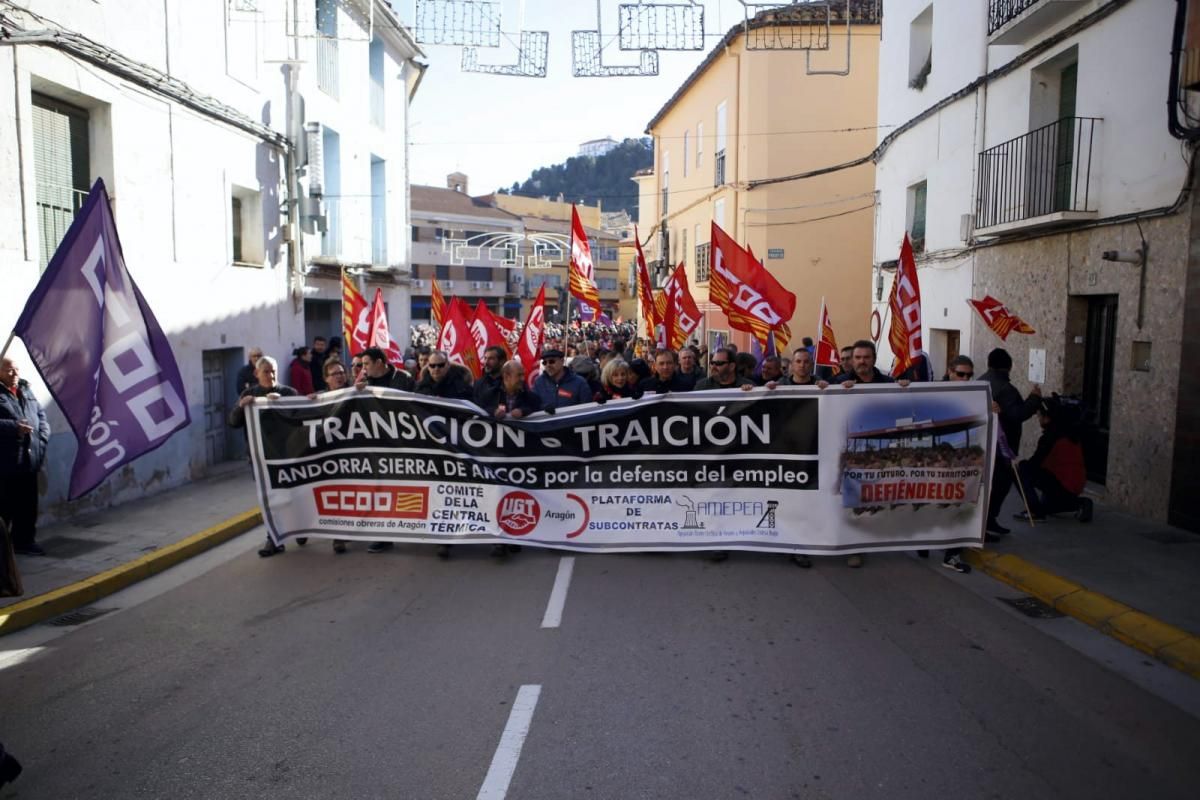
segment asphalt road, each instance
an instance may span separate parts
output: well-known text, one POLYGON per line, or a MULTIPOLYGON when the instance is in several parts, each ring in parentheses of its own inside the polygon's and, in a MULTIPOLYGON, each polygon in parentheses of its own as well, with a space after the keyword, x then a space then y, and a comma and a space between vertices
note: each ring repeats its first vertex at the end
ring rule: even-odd
POLYGON ((264 562, 245 549, 237 557, 168 591, 47 642, 43 651, 0 672, 0 738, 25 761, 26 774, 0 798, 473 798, 479 796, 521 798, 882 798, 976 797, 1193 798, 1200 796, 1200 720, 999 605, 983 575, 949 576, 907 555, 875 556, 859 571, 831 558, 803 571, 784 558, 739 553, 720 565, 691 554, 576 556, 559 628, 541 627, 563 554, 528 550, 502 564, 488 559, 486 548, 461 548, 445 563, 428 548, 400 546, 390 554, 368 556, 360 545, 336 558, 322 541, 264 562), (520 711, 533 709, 521 747, 520 711))

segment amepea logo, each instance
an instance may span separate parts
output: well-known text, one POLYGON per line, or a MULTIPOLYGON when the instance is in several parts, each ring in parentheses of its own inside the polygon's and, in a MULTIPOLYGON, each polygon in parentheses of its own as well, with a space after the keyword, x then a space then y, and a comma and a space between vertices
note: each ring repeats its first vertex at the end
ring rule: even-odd
POLYGON ((497 508, 497 523, 504 532, 513 536, 520 536, 525 535, 533 531, 541 517, 541 508, 536 498, 524 491, 512 491, 502 497, 497 508))

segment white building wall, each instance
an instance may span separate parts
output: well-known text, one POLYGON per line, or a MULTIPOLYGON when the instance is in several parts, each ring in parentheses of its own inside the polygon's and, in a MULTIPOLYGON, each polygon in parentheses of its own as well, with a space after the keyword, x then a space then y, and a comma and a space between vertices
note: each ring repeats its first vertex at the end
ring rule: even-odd
MULTIPOLYGON (((205 440, 203 353, 222 350, 244 363, 244 348, 260 346, 286 369, 291 349, 306 342, 303 305, 293 291, 287 244, 286 169, 281 149, 253 135, 53 48, 31 45, 0 46, 0 208, 0 271, 5 275, 6 291, 0 293, 0 327, 10 330, 40 276, 31 96, 35 90, 89 110, 90 179, 103 178, 109 190, 128 267, 171 342, 185 385, 193 422, 161 448, 126 466, 97 490, 74 504, 63 502, 76 446, 72 435, 39 379, 18 339, 9 350, 49 411, 53 431, 43 506, 51 516, 109 504, 188 481, 209 471, 205 440), (259 203, 242 211, 257 223, 242 232, 255 264, 233 264, 231 202, 235 186, 258 193, 259 203)), ((286 133, 286 86, 280 64, 265 61, 287 55, 283 21, 292 3, 259 1, 259 20, 246 23, 254 29, 252 58, 246 58, 244 35, 223 48, 227 36, 226 3, 147 0, 110 4, 40 1, 27 3, 37 12, 116 51, 161 70, 280 133, 286 133)), ((336 111, 345 120, 343 155, 354 168, 345 171, 343 190, 366 198, 365 240, 370 253, 370 153, 388 160, 389 267, 407 270, 406 88, 403 79, 408 59, 391 44, 387 68, 388 132, 377 131, 369 124, 365 30, 360 69, 352 46, 341 74, 347 91, 336 111)), ((387 292, 396 339, 406 339, 409 307, 407 288, 388 277, 387 292)), ((341 300, 336 280, 311 280, 307 294, 341 300)), ((318 240, 306 236, 306 255, 320 252, 318 240)), ((319 94, 311 69, 312 87, 301 87, 307 99, 319 94)), ((27 31, 41 26, 33 20, 20 18, 27 31)))

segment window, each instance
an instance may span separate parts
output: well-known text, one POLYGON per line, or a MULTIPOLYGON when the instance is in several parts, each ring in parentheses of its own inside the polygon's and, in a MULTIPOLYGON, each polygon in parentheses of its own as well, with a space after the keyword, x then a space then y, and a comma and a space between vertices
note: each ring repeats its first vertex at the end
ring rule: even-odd
POLYGON ((923 90, 933 67, 932 53, 933 45, 933 5, 931 4, 913 20, 910 26, 909 49, 909 88, 923 90))
POLYGON ((726 163, 726 139, 727 135, 726 124, 726 102, 722 101, 716 108, 716 130, 714 164, 714 186, 722 186, 726 181, 725 171, 726 163))
POLYGON ((317 80, 319 88, 327 94, 336 99, 339 95, 338 10, 337 0, 315 0, 316 32, 317 80))
POLYGON ((696 132, 696 144, 695 148, 696 152, 695 157, 695 165, 697 168, 701 167, 702 162, 704 127, 702 122, 698 122, 696 132))
POLYGON ((683 167, 683 175, 686 179, 688 175, 689 163, 689 132, 685 130, 683 137, 683 153, 682 157, 683 167))
POLYGON ((45 268, 85 200, 90 188, 89 135, 89 116, 87 111, 39 94, 32 94, 32 118, 36 199, 40 247, 39 256, 41 267, 45 268))
POLYGON ((609 277, 597 277, 596 280, 598 289, 602 291, 607 291, 609 292, 618 290, 618 282, 617 278, 609 277))
POLYGON ((710 280, 710 243, 697 244, 695 253, 696 265, 696 282, 701 283, 710 280))
POLYGON ((660 215, 665 218, 669 212, 670 161, 670 155, 669 151, 664 151, 662 162, 661 203, 660 215))
POLYGON ((906 228, 913 247, 914 253, 922 253, 925 249, 927 182, 922 181, 908 188, 907 199, 906 228))
POLYGON ((416 242, 420 241, 419 234, 419 228, 414 225, 410 226, 411 234, 411 241, 416 242))
POLYGON ((326 228, 322 238, 321 255, 328 257, 338 257, 342 252, 341 219, 342 215, 340 169, 340 136, 335 130, 322 125, 322 156, 324 172, 324 202, 326 214, 326 228))
POLYGON ((450 280, 450 265, 440 264, 435 266, 435 278, 440 281, 450 280))
POLYGON ((242 201, 236 196, 232 198, 232 240, 233 262, 242 262, 243 258, 242 239, 242 201))
POLYGON ((592 253, 594 261, 618 261, 618 248, 611 246, 598 246, 593 248, 592 253))
POLYGON ((386 174, 386 162, 372 154, 370 161, 371 207, 372 265, 384 266, 388 265, 386 201, 387 197, 386 174))
POLYGON ((681 262, 686 265, 686 258, 688 254, 688 232, 686 228, 681 230, 681 244, 680 248, 681 254, 681 262))
POLYGON ((713 220, 717 225, 723 229, 725 229, 725 199, 721 198, 714 201, 713 210, 713 220))
POLYGON ((265 235, 263 225, 262 200, 260 191, 237 185, 231 185, 230 258, 233 263, 242 265, 263 266, 265 259, 265 235))
POLYGON ((372 40, 369 46, 369 110, 371 124, 382 130, 386 128, 386 114, 384 80, 384 43, 377 35, 372 40))
POLYGON ((492 281, 492 269, 488 267, 466 267, 465 279, 469 281, 492 281))

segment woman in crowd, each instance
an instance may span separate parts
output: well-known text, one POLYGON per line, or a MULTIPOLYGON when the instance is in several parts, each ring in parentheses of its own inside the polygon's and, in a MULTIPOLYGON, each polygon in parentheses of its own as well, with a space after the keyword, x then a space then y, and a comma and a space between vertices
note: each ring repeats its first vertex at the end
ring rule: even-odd
POLYGON ((314 389, 311 371, 312 351, 307 347, 300 347, 295 349, 293 353, 294 357, 289 367, 289 382, 291 386, 298 394, 308 395, 313 393, 314 389))
POLYGON ((602 373, 603 396, 608 400, 620 398, 638 398, 643 394, 637 387, 637 380, 629 365, 623 360, 619 358, 614 358, 607 363, 602 373))

